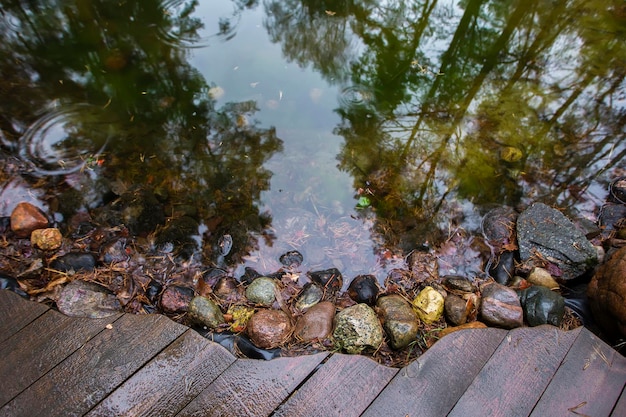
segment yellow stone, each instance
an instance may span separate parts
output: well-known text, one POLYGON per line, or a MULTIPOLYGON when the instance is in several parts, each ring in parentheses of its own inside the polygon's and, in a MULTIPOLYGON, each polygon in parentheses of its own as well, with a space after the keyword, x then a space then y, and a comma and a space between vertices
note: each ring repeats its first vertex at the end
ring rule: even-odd
POLYGON ((54 228, 46 228, 44 229, 40 229, 34 230, 31 234, 31 244, 43 250, 53 250, 57 249, 61 246, 62 242, 62 234, 58 229, 54 228))
POLYGON ((430 286, 427 286, 419 293, 412 303, 415 311, 418 316, 424 323, 429 324, 436 322, 441 318, 444 308, 444 298, 440 293, 430 286))

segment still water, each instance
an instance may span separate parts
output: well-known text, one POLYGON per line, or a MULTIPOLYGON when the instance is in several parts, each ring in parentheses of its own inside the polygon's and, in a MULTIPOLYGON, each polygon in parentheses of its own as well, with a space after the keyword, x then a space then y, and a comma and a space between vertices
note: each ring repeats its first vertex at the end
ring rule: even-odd
POLYGON ((191 219, 184 230, 189 236, 172 238, 177 252, 228 268, 239 275, 247 265, 263 272, 276 271, 282 253, 296 249, 304 255, 303 271, 336 267, 348 278, 374 272, 381 279, 413 249, 433 247, 461 228, 479 234, 482 213, 497 204, 520 206, 536 201, 556 205, 575 215, 594 219, 611 179, 625 175, 626 71, 626 5, 621 0, 523 1, 380 1, 244 0, 111 2, 107 1, 0 1, 0 55, 2 70, 0 116, 3 173, 1 179, 0 216, 8 216, 17 202, 26 200, 41 206, 62 225, 79 210, 93 210, 129 193, 154 202, 165 216, 148 227, 133 231, 159 243, 159 234, 178 218, 191 219))

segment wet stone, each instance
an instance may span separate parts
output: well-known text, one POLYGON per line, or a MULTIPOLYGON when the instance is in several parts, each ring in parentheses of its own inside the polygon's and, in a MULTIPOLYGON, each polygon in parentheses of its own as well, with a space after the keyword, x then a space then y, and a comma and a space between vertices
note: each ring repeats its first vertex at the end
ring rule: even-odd
POLYGON ((376 277, 372 275, 359 275, 353 279, 348 288, 348 294, 356 303, 365 303, 371 306, 375 305, 379 290, 376 277))
POLYGON ((188 316, 190 320, 198 324, 205 326, 210 329, 216 328, 221 324, 225 322, 224 317, 218 305, 212 300, 208 298, 200 296, 196 296, 190 301, 188 308, 188 316))
POLYGON ((318 284, 314 283, 306 283, 297 298, 295 305, 296 308, 302 311, 305 311, 318 303, 322 300, 324 293, 322 288, 318 284))
POLYGON ((449 290, 454 290, 468 293, 476 291, 476 288, 472 282, 468 279, 466 277, 454 275, 443 276, 443 285, 449 290))
POLYGON ((264 309, 256 312, 249 320, 247 326, 247 333, 254 345, 260 348, 267 349, 275 348, 285 343, 289 338, 292 329, 289 318, 286 313, 281 310, 274 310, 264 309))
POLYGON ((491 326, 509 329, 523 326, 523 311, 517 293, 513 290, 503 285, 492 282, 485 285, 481 288, 482 296, 480 311, 482 321, 491 326))
POLYGON ((503 251, 499 256, 494 259, 494 262, 489 269, 489 273, 494 279, 498 283, 504 285, 508 285, 511 281, 514 275, 515 271, 515 261, 516 253, 512 251, 503 251))
POLYGON ((166 287, 161 295, 160 304, 161 309, 166 313, 175 314, 186 312, 190 303, 194 296, 194 290, 188 287, 174 285, 166 287))
POLYGON ((11 229, 17 237, 24 238, 29 237, 34 230, 48 227, 48 220, 43 212, 35 206, 26 202, 20 202, 13 210, 10 217, 11 229))
POLYGON ((263 276, 258 272, 250 267, 245 267, 244 274, 240 277, 239 281, 242 283, 250 285, 256 278, 263 276))
POLYGON ((333 322, 335 315, 335 307, 333 303, 325 301, 313 306, 302 316, 297 320, 295 327, 294 334, 297 339, 306 342, 328 338, 331 334, 333 329, 333 322))
POLYGON ((468 316, 467 306, 467 302, 462 298, 452 294, 449 294, 445 300, 444 307, 445 315, 449 323, 455 326, 458 326, 466 323, 468 316))
POLYGON ((517 231, 520 254, 523 263, 546 268, 555 278, 567 281, 579 277, 597 264, 597 252, 581 231, 567 218, 559 211, 541 203, 535 203, 526 210, 519 216, 517 224, 517 231))
POLYGON ((100 318, 107 317, 121 312, 121 304, 114 294, 94 283, 77 280, 69 283, 62 289, 56 303, 59 311, 68 316, 75 317, 100 318))
POLYGON ((413 301, 414 308, 418 316, 424 323, 431 324, 439 320, 443 314, 444 308, 444 298, 438 291, 428 285, 419 293, 413 301))
POLYGON ((253 303, 270 307, 275 300, 275 295, 276 285, 275 280, 267 277, 258 277, 248 287, 245 292, 246 298, 253 303))
POLYGON ((217 297, 224 299, 235 294, 238 290, 238 282, 232 277, 228 276, 224 276, 219 279, 215 284, 213 291, 217 297))
POLYGON ((536 326, 544 324, 550 324, 559 327, 562 321, 565 313, 565 305, 564 298, 560 295, 543 286, 533 286, 519 292, 519 297, 527 323, 531 326, 536 326))
POLYGON ((332 294, 335 293, 341 289, 343 285, 343 280, 342 275, 338 269, 334 268, 330 268, 330 269, 318 271, 308 272, 307 274, 313 282, 317 283, 323 287, 326 291, 332 294))
POLYGON ((45 228, 43 229, 38 229, 34 230, 31 234, 31 244, 43 250, 53 250, 57 249, 61 246, 62 242, 62 235, 58 228, 45 228))
POLYGON ((534 285, 539 285, 545 287, 549 289, 559 289, 559 284, 554 279, 548 271, 542 268, 535 267, 526 279, 530 283, 534 285))
POLYGON ((624 301, 626 297, 626 246, 613 253, 606 263, 599 267, 589 284, 587 292, 594 318, 610 338, 616 339, 622 337, 626 337, 626 304, 624 301))
POLYGON ((390 345, 393 349, 401 349, 407 346, 415 340, 417 335, 419 324, 418 318, 410 304, 402 297, 398 295, 387 295, 379 298, 376 304, 383 321, 383 327, 389 339, 390 345))
POLYGON ((90 271, 94 269, 96 265, 96 259, 91 253, 77 252, 71 252, 54 259, 49 266, 55 270, 63 272, 76 271, 90 271))
POLYGON ((383 328, 374 310, 366 304, 362 303, 345 309, 336 314, 334 322, 334 330, 333 335, 336 347, 340 349, 344 349, 347 353, 354 354, 360 353, 367 348, 377 349, 383 341, 383 328))
POLYGON ((303 260, 303 256, 300 252, 296 251, 290 251, 280 256, 279 260, 284 266, 288 267, 297 268, 302 264, 303 260))
POLYGON ((483 234, 489 243, 494 249, 497 255, 507 246, 515 243, 515 226, 518 214, 512 207, 506 206, 502 206, 491 210, 483 216, 482 227, 483 234))

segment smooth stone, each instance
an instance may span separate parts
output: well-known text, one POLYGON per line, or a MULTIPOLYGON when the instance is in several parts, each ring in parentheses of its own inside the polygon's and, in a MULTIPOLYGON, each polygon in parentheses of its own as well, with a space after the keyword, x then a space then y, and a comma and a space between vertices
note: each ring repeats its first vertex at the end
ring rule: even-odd
POLYGON ((17 205, 13 210, 10 217, 11 229, 17 237, 24 238, 29 237, 33 230, 45 228, 50 224, 44 213, 37 207, 27 202, 22 202, 17 204, 17 205))
POLYGON ((249 285, 245 292, 246 298, 253 303, 265 306, 271 306, 275 299, 275 293, 276 285, 275 280, 267 277, 258 277, 249 285))
POLYGON ((498 283, 504 285, 508 285, 514 275, 515 269, 515 252, 511 251, 503 251, 497 258, 494 262, 489 269, 489 273, 494 279, 498 283))
POLYGON ((192 288, 176 285, 165 287, 161 295, 160 302, 160 307, 165 313, 176 314, 187 312, 190 303, 194 296, 194 292, 192 288))
POLYGON ((560 295, 543 286, 533 286, 519 292, 519 296, 526 321, 530 326, 536 326, 544 324, 550 324, 559 327, 562 321, 565 313, 565 303, 564 298, 560 295))
POLYGON ((213 291, 217 297, 222 298, 226 298, 237 292, 238 288, 238 282, 232 277, 228 276, 220 277, 213 287, 213 291))
POLYGON ((305 311, 318 303, 322 300, 324 293, 322 288, 318 284, 314 283, 306 283, 297 298, 295 305, 296 308, 302 311, 305 311))
POLYGON ((352 300, 358 303, 365 303, 371 306, 375 304, 379 293, 379 289, 376 277, 372 275, 359 275, 353 279, 348 288, 348 294, 352 300))
POLYGON ((279 346, 283 344, 288 340, 292 330, 289 318, 286 313, 281 310, 262 309, 253 314, 249 320, 247 326, 247 334, 254 345, 260 348, 267 349, 271 349, 279 346))
POLYGON ((382 318, 384 330, 389 338, 390 346, 394 349, 401 349, 407 346, 416 340, 419 325, 419 321, 417 316, 409 302, 399 295, 393 295, 380 297, 376 303, 379 313, 382 318))
POLYGON ((307 274, 312 281, 318 284, 325 289, 327 293, 333 294, 340 290, 343 285, 343 280, 342 275, 337 268, 330 268, 330 269, 318 271, 308 272, 307 274))
POLYGON ((331 334, 333 329, 333 322, 335 315, 335 307, 332 302, 324 301, 314 305, 302 316, 296 322, 294 334, 297 339, 306 342, 328 338, 331 334))
POLYGON ((466 300, 453 294, 449 294, 446 298, 444 303, 444 307, 445 315, 448 321, 455 326, 458 326, 466 323, 468 317, 467 302, 466 300))
POLYGON ((347 308, 336 314, 334 321, 334 327, 333 336, 335 341, 335 345, 338 349, 342 349, 351 354, 356 354, 360 353, 367 348, 377 349, 383 341, 383 328, 376 314, 372 308, 366 304, 362 303, 347 308))
POLYGON ((465 324, 453 327, 447 327, 440 332, 439 333, 439 339, 440 339, 447 335, 456 331, 468 329, 483 329, 489 327, 483 323, 478 321, 473 322, 465 323, 465 324))
POLYGON ((32 231, 31 236, 31 244, 43 250, 53 250, 57 249, 61 246, 62 242, 62 235, 58 228, 46 228, 44 229, 37 229, 32 231))
POLYGON ((521 261, 527 265, 545 267, 555 278, 566 281, 579 277, 597 264, 597 253, 595 249, 582 232, 562 213, 542 203, 535 203, 519 215, 517 223, 517 233, 521 261))
POLYGON ((599 267, 588 286, 587 293, 590 303, 592 312, 595 319, 602 329, 607 333, 610 338, 617 339, 621 337, 626 337, 626 293, 626 247, 624 247, 613 253, 606 263, 599 267))
POLYGON ((438 291, 428 285, 417 295, 412 304, 420 320, 427 324, 431 324, 439 320, 443 314, 445 301, 443 296, 438 291))
POLYGON ((467 278, 462 276, 454 275, 448 275, 443 277, 443 284, 447 289, 459 291, 469 293, 476 291, 476 288, 472 282, 467 278))
POLYGON ((303 256, 300 252, 293 250, 295 251, 290 251, 280 256, 279 260, 284 266, 293 268, 297 268, 302 264, 303 260, 303 256))
POLYGON ((58 308, 60 312, 68 316, 75 317, 100 318, 108 317, 121 312, 121 304, 115 295, 95 283, 78 280, 74 280, 63 287, 56 302, 58 308))
POLYGON ((494 249, 496 254, 502 251, 504 247, 515 243, 515 225, 519 214, 511 207, 507 206, 501 206, 493 209, 486 213, 483 218, 481 226, 483 234, 489 243, 494 249))
POLYGON ((497 283, 492 282, 485 285, 481 288, 482 296, 482 300, 480 308, 480 314, 484 322, 491 326, 509 329, 523 326, 523 310, 516 292, 512 289, 497 283))
POLYGON ((96 259, 91 253, 77 252, 70 252, 66 254, 56 258, 51 262, 50 267, 55 270, 63 272, 76 271, 87 271, 94 270, 96 265, 96 259))
POLYGON ((201 296, 196 296, 190 301, 188 308, 188 317, 194 322, 205 326, 210 329, 216 328, 225 321, 224 317, 218 305, 211 299, 201 296))
POLYGON ((545 287, 551 290, 559 288, 559 285, 549 272, 543 268, 535 267, 526 279, 531 284, 545 287))

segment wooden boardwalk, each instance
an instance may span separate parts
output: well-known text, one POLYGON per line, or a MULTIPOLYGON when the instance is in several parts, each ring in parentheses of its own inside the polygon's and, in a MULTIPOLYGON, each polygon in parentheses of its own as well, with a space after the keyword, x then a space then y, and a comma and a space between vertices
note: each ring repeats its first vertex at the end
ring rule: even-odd
POLYGON ((159 315, 137 315, 122 314, 104 319, 85 319, 69 318, 42 305, 27 301, 8 291, 0 290, 0 416, 359 416, 594 416, 626 417, 626 359, 584 328, 564 332, 548 326, 507 331, 498 329, 468 330, 452 333, 436 343, 427 353, 403 369, 386 368, 363 356, 326 353, 267 361, 236 358, 219 345, 205 339, 192 330, 159 315))

